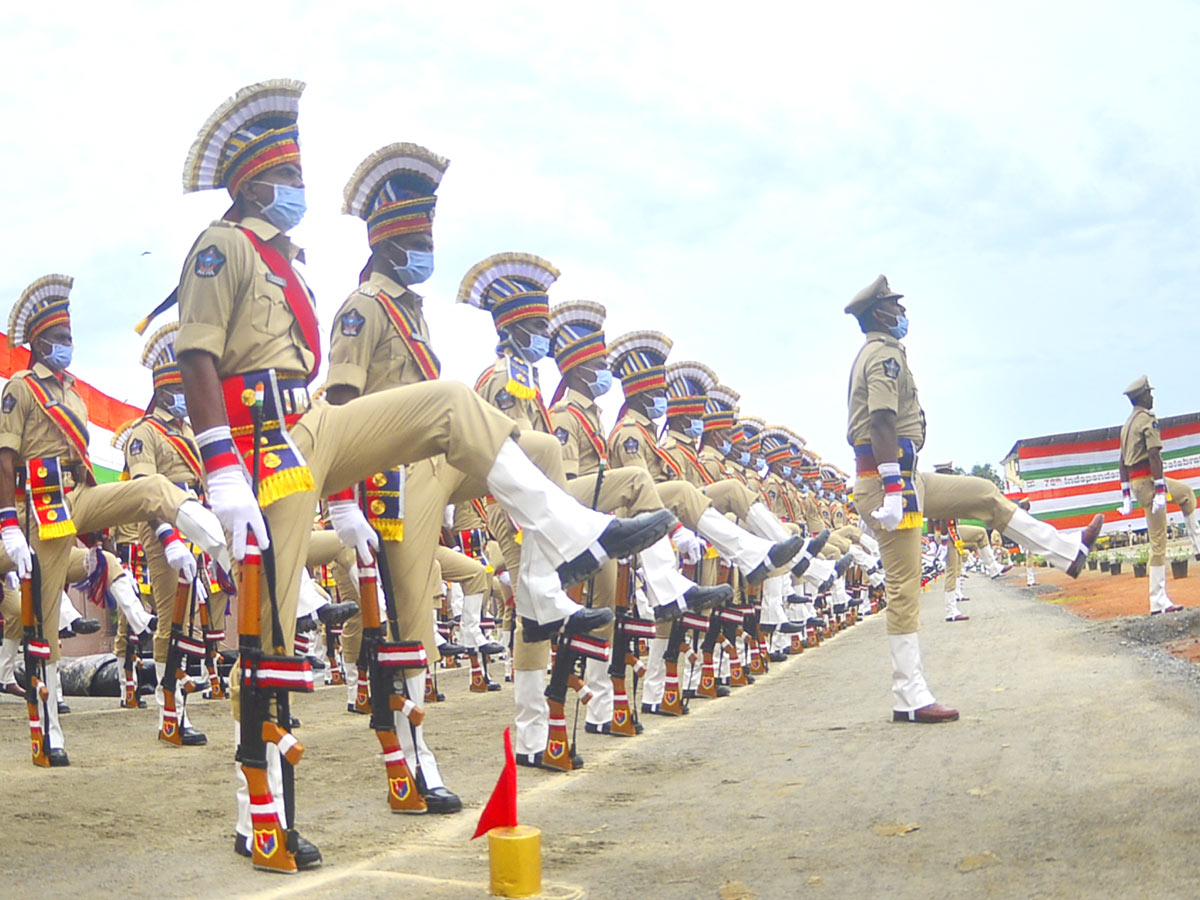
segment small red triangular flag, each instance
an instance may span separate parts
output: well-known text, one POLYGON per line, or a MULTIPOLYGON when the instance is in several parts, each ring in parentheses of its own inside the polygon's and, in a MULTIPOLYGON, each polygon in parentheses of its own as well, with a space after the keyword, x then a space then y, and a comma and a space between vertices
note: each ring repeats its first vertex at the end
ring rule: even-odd
POLYGON ((516 766, 511 737, 511 729, 506 728, 504 733, 505 749, 505 764, 490 798, 481 815, 472 840, 486 833, 491 829, 497 827, 513 827, 517 826, 517 779, 516 766))

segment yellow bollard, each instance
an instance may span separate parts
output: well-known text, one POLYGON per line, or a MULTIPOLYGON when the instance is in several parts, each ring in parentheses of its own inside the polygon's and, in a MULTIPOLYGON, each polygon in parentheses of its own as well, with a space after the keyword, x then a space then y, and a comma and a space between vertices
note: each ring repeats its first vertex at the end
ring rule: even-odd
POLYGON ((490 873, 490 892, 497 897, 520 898, 532 896, 541 892, 541 829, 525 825, 518 825, 514 827, 497 827, 488 830, 490 873))

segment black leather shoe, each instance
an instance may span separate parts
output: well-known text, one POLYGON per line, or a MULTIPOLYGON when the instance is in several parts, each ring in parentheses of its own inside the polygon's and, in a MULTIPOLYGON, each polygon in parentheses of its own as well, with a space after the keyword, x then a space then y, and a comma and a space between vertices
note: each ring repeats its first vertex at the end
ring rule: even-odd
POLYGON ((369 713, 359 711, 354 703, 347 703, 347 711, 351 713, 363 715, 367 715, 369 713))
POLYGON ((90 618, 79 618, 72 623, 71 628, 75 635, 82 635, 95 633, 100 630, 101 624, 98 619, 90 618))
POLYGON ((771 571, 785 564, 799 553, 804 542, 800 536, 794 535, 783 541, 774 544, 768 553, 768 557, 746 576, 747 585, 754 586, 760 584, 768 575, 771 571))
POLYGON ((477 652, 485 656, 495 656, 503 653, 506 649, 502 644, 490 641, 477 648, 477 652))
POLYGON ((675 601, 669 603, 660 605, 653 607, 654 620, 659 623, 666 622, 672 622, 678 619, 684 614, 685 610, 678 605, 675 601))
POLYGON ((799 622, 787 621, 782 623, 778 626, 778 630, 782 633, 790 634, 795 633, 800 633, 804 631, 805 626, 799 622))
POLYGON ((3 684, 0 688, 0 692, 6 693, 23 699, 26 697, 26 693, 24 689, 14 681, 3 684))
POLYGON ((539 623, 534 619, 522 617, 521 622, 522 641, 526 643, 536 643, 550 639, 559 629, 563 624, 563 620, 558 620, 544 625, 539 623))
POLYGON ((316 612, 317 617, 323 624, 332 626, 344 623, 359 612, 358 604, 351 601, 336 603, 328 603, 318 608, 316 612))
POLYGON ((826 623, 822 618, 811 617, 806 620, 806 627, 824 628, 826 623))
POLYGON ((70 713, 71 709, 68 704, 64 701, 57 701, 57 712, 61 715, 70 713))
POLYGON ((297 847, 295 855, 295 861, 299 870, 306 870, 320 867, 322 863, 322 856, 318 848, 311 842, 297 834, 297 847))
POLYGON ((203 746, 207 744, 207 739, 205 734, 190 726, 185 726, 181 735, 181 741, 183 746, 203 746))
POLYGON ((689 589, 684 595, 685 602, 690 610, 698 612, 720 605, 727 605, 732 601, 733 593, 732 587, 727 584, 712 586, 701 586, 697 585, 689 589))
POLYGON ((67 753, 64 748, 51 748, 48 752, 48 758, 51 767, 66 767, 70 765, 67 753))
POLYGON ((684 699, 695 699, 697 695, 695 689, 683 689, 683 695, 684 699))
POLYGON ((821 584, 819 590, 823 591, 827 591, 831 589, 836 579, 843 576, 853 563, 852 558, 848 553, 840 558, 835 564, 833 573, 821 584))
POLYGON ((503 686, 499 683, 494 681, 487 681, 488 692, 494 692, 501 691, 503 686))
POLYGON ((461 798, 443 786, 429 789, 423 794, 429 813, 442 814, 451 814, 460 812, 463 807, 461 798))
POLYGON ((817 557, 823 549, 830 535, 829 529, 823 529, 820 533, 808 541, 803 552, 803 558, 791 570, 792 574, 798 577, 802 576, 809 566, 811 559, 817 557))
POLYGON ((61 627, 58 634, 60 640, 64 640, 72 638, 76 636, 73 630, 69 627, 61 627))
POLYGON ((444 657, 452 657, 466 655, 468 651, 465 646, 455 643, 447 642, 439 646, 439 654, 444 657))
POLYGON ((311 614, 297 618, 295 629, 296 633, 306 633, 315 632, 317 628, 317 619, 311 614))
POLYGON ((520 766, 534 768, 541 768, 543 755, 541 752, 530 754, 519 753, 515 754, 515 762, 520 766))
POLYGON ((1082 547, 1077 557, 1067 570, 1068 577, 1077 578, 1082 569, 1088 555, 1100 535, 1104 520, 1102 514, 1096 514, 1088 525, 1083 530, 1081 534, 1082 547))
POLYGON ((787 660, 790 654, 786 651, 780 651, 769 654, 769 658, 771 662, 779 663, 787 660))
POLYGON ((581 634, 591 632, 603 627, 614 621, 615 616, 612 610, 607 608, 583 608, 574 613, 567 621, 564 627, 565 634, 581 634))
MULTIPOLYGON (((617 559, 629 556, 649 546, 668 534, 679 522, 669 510, 661 509, 646 512, 630 518, 615 518, 605 529, 597 540, 608 558, 617 559)), ((602 563, 590 551, 586 550, 575 558, 558 567, 559 578, 564 589, 583 581, 599 569, 602 563)))
POLYGON ((716 694, 718 698, 731 696, 731 688, 724 685, 716 685, 716 694))
POLYGON ((236 854, 250 859, 253 855, 249 845, 249 837, 235 833, 234 848, 236 854))
POLYGON ((601 724, 586 722, 585 725, 585 732, 592 734, 603 734, 607 735, 611 734, 611 723, 606 722, 601 724))

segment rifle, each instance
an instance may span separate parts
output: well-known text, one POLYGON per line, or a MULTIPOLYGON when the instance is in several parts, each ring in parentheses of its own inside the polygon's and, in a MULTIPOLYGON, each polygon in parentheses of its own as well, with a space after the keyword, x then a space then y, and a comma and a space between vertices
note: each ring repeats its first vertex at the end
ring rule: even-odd
MULTIPOLYGON (((204 693, 205 699, 225 699, 226 695, 217 660, 220 642, 224 640, 225 632, 212 629, 208 606, 210 597, 200 604, 200 612, 201 626, 204 638, 204 665, 210 688, 204 693)), ((201 567, 202 574, 207 578, 208 568, 206 564, 201 567)), ((209 562, 207 555, 201 558, 204 563, 209 562)))
MULTIPOLYGON (((135 674, 135 661, 138 657, 139 640, 127 622, 126 633, 126 646, 123 659, 123 693, 119 708, 142 708, 145 704, 138 695, 138 680, 135 674)), ((136 543, 118 545, 118 551, 122 562, 134 576, 135 589, 140 593, 141 584, 136 574, 137 568, 137 556, 139 549, 136 543)))
POLYGON ((159 740, 175 746, 182 746, 182 729, 183 711, 187 695, 196 690, 196 684, 186 672, 185 654, 203 658, 205 651, 204 644, 183 633, 183 621, 193 594, 192 581, 181 572, 179 576, 172 611, 171 632, 162 686, 164 699, 164 708, 159 740))
POLYGON ((50 646, 44 636, 41 606, 41 570, 36 554, 32 554, 31 577, 21 580, 21 601, 26 679, 26 700, 31 735, 32 761, 37 766, 49 767, 50 763, 47 749, 49 720, 48 702, 52 702, 45 679, 45 669, 51 653, 50 646))
MULTIPOLYGON (((305 750, 287 729, 291 722, 288 690, 313 691, 312 665, 306 660, 286 655, 277 603, 274 558, 269 547, 265 554, 258 546, 252 530, 247 535, 246 554, 239 571, 238 612, 240 675, 240 740, 237 757, 249 788, 253 834, 251 844, 253 865, 258 869, 291 873, 297 871, 295 855, 299 843, 295 825, 294 768, 305 750), (276 743, 281 757, 284 815, 281 820, 269 782, 266 742, 276 743), (265 574, 273 622, 273 656, 264 652, 261 633, 260 578, 265 574), (276 711, 277 721, 271 721, 272 703, 276 711)), ((262 422, 263 386, 260 382, 249 399, 254 426, 253 441, 252 489, 257 497, 259 480, 259 453, 262 422)))
POLYGON ((654 637, 656 630, 654 624, 629 615, 634 590, 632 566, 628 563, 619 563, 618 570, 615 605, 616 621, 614 629, 614 640, 609 669, 609 676, 613 686, 613 717, 610 727, 611 733, 629 736, 637 735, 636 695, 638 678, 645 672, 645 666, 637 656, 636 649, 639 638, 654 637), (634 665, 634 703, 631 705, 626 683, 626 669, 634 665))

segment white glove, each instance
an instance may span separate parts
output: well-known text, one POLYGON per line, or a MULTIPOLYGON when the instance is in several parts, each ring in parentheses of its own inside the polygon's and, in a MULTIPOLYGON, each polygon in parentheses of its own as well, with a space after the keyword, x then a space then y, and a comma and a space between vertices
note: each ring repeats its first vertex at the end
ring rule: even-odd
POLYGON ((156 530, 156 535, 162 545, 165 557, 168 564, 176 573, 185 577, 189 582, 194 581, 197 573, 197 566, 195 558, 171 525, 164 524, 156 530))
POLYGON ((9 558, 15 565, 18 578, 23 579, 30 575, 32 570, 32 554, 30 548, 20 527, 10 525, 0 529, 0 540, 2 540, 4 549, 9 558))
POLYGON ((15 591, 19 589, 19 585, 20 579, 15 571, 10 571, 5 576, 4 583, 6 588, 15 591))
POLYGON ((355 549, 360 559, 367 560, 372 557, 372 549, 377 550, 379 546, 379 539, 377 534, 370 526, 357 503, 352 500, 339 500, 329 502, 330 520, 339 539, 345 547, 355 549))
POLYGON ((1120 508, 1121 515, 1129 515, 1132 511, 1132 507, 1131 486, 1129 482, 1121 482, 1122 498, 1120 508))
POLYGON ((259 549, 267 549, 270 544, 263 516, 246 475, 240 468, 231 466, 209 474, 206 479, 206 492, 209 507, 232 538, 231 548, 234 558, 240 561, 244 558, 248 531, 253 532, 259 549))
POLYGON ((703 557, 705 549, 704 543, 689 529, 681 525, 671 533, 671 539, 682 558, 684 563, 691 565, 698 563, 703 557))
POLYGON ((885 496, 881 507, 870 513, 874 519, 888 531, 894 531, 903 520, 903 499, 899 493, 894 493, 885 496))
POLYGON ((1156 491, 1151 506, 1151 512, 1156 514, 1165 511, 1167 504, 1167 494, 1163 491, 1156 491))

